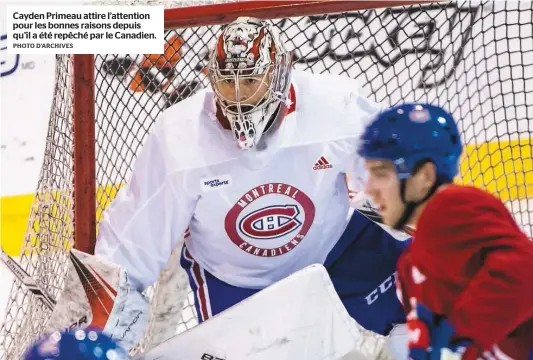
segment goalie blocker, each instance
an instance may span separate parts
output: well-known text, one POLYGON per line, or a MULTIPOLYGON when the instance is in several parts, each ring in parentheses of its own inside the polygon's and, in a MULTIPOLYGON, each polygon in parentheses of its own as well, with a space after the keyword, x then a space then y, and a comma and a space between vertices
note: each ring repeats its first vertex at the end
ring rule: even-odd
MULTIPOLYGON (((405 314, 395 292, 395 272, 397 260, 403 250, 411 240, 401 241, 392 236, 389 232, 357 211, 354 211, 344 233, 328 255, 324 264, 338 294, 350 316, 365 328, 382 335, 388 335, 394 325, 405 322, 405 314)), ((184 245, 181 256, 181 265, 187 272, 195 299, 195 305, 199 322, 204 321, 260 291, 262 289, 252 289, 233 286, 217 278, 197 263, 184 245)))

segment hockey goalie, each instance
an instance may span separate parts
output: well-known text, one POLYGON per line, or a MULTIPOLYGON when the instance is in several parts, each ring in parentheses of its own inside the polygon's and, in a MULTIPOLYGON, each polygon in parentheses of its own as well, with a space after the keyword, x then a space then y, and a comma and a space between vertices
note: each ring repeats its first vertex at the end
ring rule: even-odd
MULTIPOLYGON (((99 324, 128 350, 135 345, 145 330, 147 301, 142 294, 158 277, 169 261, 176 261, 187 274, 193 294, 200 329, 210 328, 216 318, 241 307, 299 271, 316 264, 323 266, 349 320, 379 336, 388 336, 405 326, 405 315, 395 292, 396 261, 409 241, 408 237, 400 239, 350 207, 350 189, 347 183, 362 184, 365 173, 356 151, 364 126, 383 106, 365 96, 357 81, 343 76, 309 73, 293 69, 292 58, 274 27, 268 22, 244 16, 224 27, 211 48, 208 70, 210 86, 165 110, 156 121, 136 158, 131 177, 106 211, 100 224, 96 248, 97 256, 122 268, 115 302, 107 320, 102 317, 99 324), (176 249, 182 249, 177 260, 170 257, 176 249)), ((329 336, 341 336, 326 332, 315 340, 318 345, 329 336)), ((316 304, 314 316, 325 310, 324 304, 316 304)), ((208 344, 210 339, 188 343, 188 346, 208 344)), ((309 353, 323 360, 318 351, 309 353)), ((288 295, 277 293, 280 300, 288 295)))
POLYGON ((373 198, 386 224, 398 228, 411 223, 416 229, 413 241, 400 257, 398 268, 398 292, 408 316, 410 358, 414 360, 437 359, 472 359, 525 360, 533 358, 533 242, 520 229, 502 202, 487 192, 474 187, 453 185, 452 180, 457 173, 462 147, 456 123, 452 116, 442 108, 425 104, 404 104, 390 109, 379 115, 366 129, 359 152, 364 157, 369 174, 365 190, 373 198))

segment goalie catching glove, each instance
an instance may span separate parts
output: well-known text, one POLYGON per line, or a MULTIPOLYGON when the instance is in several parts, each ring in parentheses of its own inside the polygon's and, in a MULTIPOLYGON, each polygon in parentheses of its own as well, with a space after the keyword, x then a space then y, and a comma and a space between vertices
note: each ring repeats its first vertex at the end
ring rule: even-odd
POLYGON ((128 352, 137 344, 144 334, 150 314, 150 308, 148 300, 137 289, 124 269, 118 265, 107 261, 100 257, 72 249, 71 253, 72 267, 66 280, 65 289, 59 299, 49 320, 49 331, 88 327, 103 332, 119 343, 128 352))

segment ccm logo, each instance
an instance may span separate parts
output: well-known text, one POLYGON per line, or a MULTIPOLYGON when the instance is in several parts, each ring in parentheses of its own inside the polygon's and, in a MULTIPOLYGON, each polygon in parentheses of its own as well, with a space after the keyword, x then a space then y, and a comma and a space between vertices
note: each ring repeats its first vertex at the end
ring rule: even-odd
POLYGON ((396 272, 387 278, 375 289, 368 295, 365 298, 367 302, 368 305, 370 305, 377 300, 380 295, 383 294, 393 286, 395 282, 396 276, 396 272))

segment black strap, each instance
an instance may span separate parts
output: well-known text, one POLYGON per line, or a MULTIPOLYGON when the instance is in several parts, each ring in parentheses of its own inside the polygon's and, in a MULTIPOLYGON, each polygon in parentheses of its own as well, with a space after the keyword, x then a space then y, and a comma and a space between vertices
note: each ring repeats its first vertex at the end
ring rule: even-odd
POLYGON ((439 186, 443 184, 440 180, 436 180, 435 182, 424 198, 418 201, 414 202, 410 201, 406 201, 405 196, 407 179, 402 179, 400 182, 400 194, 403 201, 405 205, 404 211, 399 219, 393 227, 396 230, 402 230, 403 228, 408 222, 416 208, 430 198, 435 192, 439 186))

